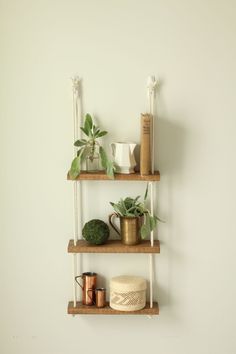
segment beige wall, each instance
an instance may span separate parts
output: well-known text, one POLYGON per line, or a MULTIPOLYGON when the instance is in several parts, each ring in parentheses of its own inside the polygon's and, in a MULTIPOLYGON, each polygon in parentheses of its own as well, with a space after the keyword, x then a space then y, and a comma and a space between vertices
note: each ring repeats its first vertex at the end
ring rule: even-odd
MULTIPOLYGON (((136 1, 112 0, 90 1, 2 0, 0 16, 1 40, 0 73, 1 83, 1 124, 0 137, 1 169, 0 198, 1 231, 0 246, 1 278, 0 354, 130 353, 152 352, 166 354, 234 354, 236 350, 235 329, 235 300, 236 234, 235 219, 236 175, 235 158, 236 142, 235 138, 236 26, 236 2, 232 0, 182 0, 136 1), (139 115, 145 108, 145 86, 147 75, 154 74, 160 77, 161 83, 158 104, 157 159, 156 164, 163 175, 158 188, 158 214, 167 221, 159 226, 159 237, 162 243, 161 254, 157 256, 155 265, 157 285, 155 292, 160 304, 160 316, 150 320, 145 317, 71 317, 66 314, 67 301, 72 298, 71 273, 71 256, 66 253, 67 243, 73 232, 72 203, 72 186, 65 178, 73 152, 73 133, 70 77, 76 73, 83 77, 84 97, 84 110, 92 113, 110 134, 105 143, 122 139, 139 141, 139 115)), ((144 185, 139 183, 131 185, 110 183, 84 184, 84 198, 93 201, 92 206, 85 202, 84 221, 96 216, 105 220, 110 211, 109 202, 129 193, 133 195, 143 193, 144 185)), ((126 272, 148 276, 148 256, 139 255, 96 255, 83 257, 84 270, 95 270, 106 278, 126 272)))

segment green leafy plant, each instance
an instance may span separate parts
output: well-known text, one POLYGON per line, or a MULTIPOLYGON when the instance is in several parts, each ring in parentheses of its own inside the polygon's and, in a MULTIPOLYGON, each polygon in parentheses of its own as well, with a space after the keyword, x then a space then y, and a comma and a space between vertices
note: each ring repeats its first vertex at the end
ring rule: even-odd
POLYGON ((96 146, 99 148, 99 154, 101 161, 102 166, 106 171, 107 175, 111 178, 114 178, 114 174, 115 168, 113 161, 109 160, 106 153, 104 149, 97 140, 107 134, 107 131, 102 131, 98 127, 94 125, 93 119, 90 114, 86 114, 85 120, 84 122, 84 126, 79 128, 83 131, 84 135, 85 133, 86 138, 75 141, 74 145, 79 148, 77 152, 77 156, 73 160, 69 171, 69 175, 71 179, 75 179, 79 176, 81 169, 82 162, 89 158, 92 162, 95 157, 96 146))
POLYGON ((160 219, 155 215, 151 215, 151 214, 150 210, 146 207, 146 203, 148 192, 148 184, 146 190, 145 195, 143 201, 139 201, 140 197, 140 196, 135 197, 137 198, 126 197, 125 199, 121 199, 116 203, 110 202, 117 216, 124 217, 144 217, 144 221, 141 227, 141 235, 142 239, 145 239, 150 233, 150 232, 154 230, 157 225, 157 221, 163 221, 160 219))

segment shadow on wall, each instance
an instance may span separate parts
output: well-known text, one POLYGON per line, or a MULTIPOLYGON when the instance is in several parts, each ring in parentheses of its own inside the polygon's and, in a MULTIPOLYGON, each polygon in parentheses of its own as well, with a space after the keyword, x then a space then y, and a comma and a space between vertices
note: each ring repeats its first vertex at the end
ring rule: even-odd
POLYGON ((174 196, 178 192, 178 188, 182 183, 182 177, 186 162, 186 150, 187 132, 186 127, 177 122, 182 120, 177 115, 171 119, 162 117, 157 119, 155 127, 156 147, 155 159, 157 163, 155 164, 160 171, 161 177, 161 186, 158 193, 160 202, 157 206, 158 214, 166 223, 161 224, 159 236, 161 243, 161 252, 160 259, 154 259, 154 292, 157 296, 160 306, 166 306, 172 309, 172 316, 177 317, 173 310, 176 301, 173 293, 173 281, 176 281, 175 276, 179 264, 184 261, 184 255, 178 246, 179 241, 183 234, 183 228, 182 221, 173 216, 178 204, 174 196), (157 262, 162 262, 163 269, 161 271, 157 262), (159 279, 160 271, 165 275, 159 279), (159 268, 159 271, 155 271, 159 268))
POLYGON ((156 142, 155 161, 158 161, 157 165, 161 172, 161 175, 164 176, 168 175, 169 176, 181 175, 181 171, 184 165, 185 160, 186 148, 185 149, 187 135, 186 128, 175 122, 167 119, 162 118, 158 118, 156 123, 155 130, 156 142))

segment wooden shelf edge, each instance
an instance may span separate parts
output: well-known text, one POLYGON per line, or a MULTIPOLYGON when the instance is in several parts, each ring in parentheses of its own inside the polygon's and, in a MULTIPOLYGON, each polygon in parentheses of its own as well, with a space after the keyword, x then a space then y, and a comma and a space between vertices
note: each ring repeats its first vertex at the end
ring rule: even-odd
POLYGON ((106 244, 102 245, 90 245, 87 241, 83 240, 78 240, 76 245, 74 245, 74 240, 70 240, 68 246, 68 253, 143 253, 147 254, 156 253, 160 253, 160 244, 159 240, 154 240, 154 246, 151 246, 149 240, 141 241, 141 243, 133 246, 129 246, 122 244, 120 240, 109 240, 106 244))
POLYGON ((106 307, 102 308, 98 308, 94 306, 88 306, 84 305, 80 302, 77 302, 75 308, 73 301, 70 301, 68 305, 67 313, 73 315, 159 315, 159 307, 157 302, 154 302, 152 308, 150 308, 150 303, 147 303, 145 308, 141 310, 135 311, 121 311, 115 310, 110 307, 108 301, 106 307))
MULTIPOLYGON (((113 179, 109 178, 105 173, 104 171, 100 171, 95 173, 90 173, 85 171, 81 171, 80 175, 75 179, 76 181, 87 180, 101 180, 112 181, 116 180, 129 181, 160 181, 160 172, 155 170, 154 174, 147 175, 141 176, 139 172, 138 172, 131 174, 118 174, 120 173, 115 174, 115 178, 113 179)), ((67 175, 67 180, 72 180, 69 175, 69 172, 67 175)))

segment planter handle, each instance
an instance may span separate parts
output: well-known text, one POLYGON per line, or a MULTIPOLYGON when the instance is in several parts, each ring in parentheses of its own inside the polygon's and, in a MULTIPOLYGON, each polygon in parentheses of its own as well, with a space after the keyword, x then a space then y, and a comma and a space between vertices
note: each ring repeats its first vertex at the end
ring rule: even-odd
POLYGON ((109 222, 110 226, 114 229, 119 236, 121 236, 121 235, 120 231, 114 223, 113 220, 114 217, 119 218, 119 216, 115 213, 113 213, 109 215, 109 222))

